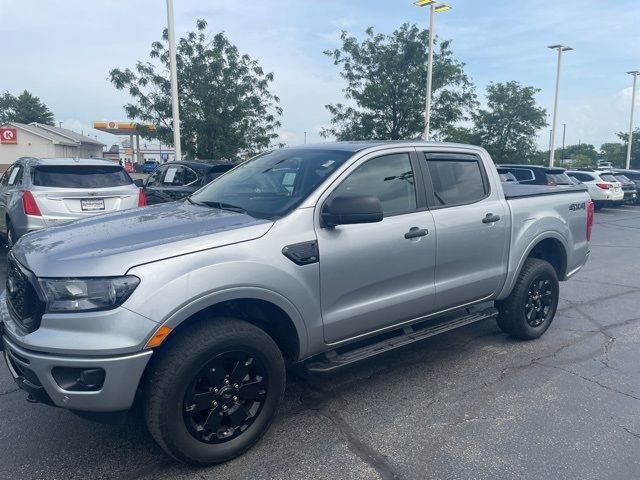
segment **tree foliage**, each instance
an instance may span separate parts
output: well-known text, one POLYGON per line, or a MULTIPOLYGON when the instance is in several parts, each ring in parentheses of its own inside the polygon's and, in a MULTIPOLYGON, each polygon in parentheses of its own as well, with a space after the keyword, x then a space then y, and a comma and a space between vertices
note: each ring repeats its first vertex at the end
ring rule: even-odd
POLYGON ((34 122, 49 125, 54 125, 54 115, 43 102, 39 98, 25 89, 21 94, 16 97, 7 91, 0 95, 0 123, 11 122, 15 122, 27 124, 34 122))
MULTIPOLYGON (((627 145, 622 143, 616 142, 609 142, 601 145, 600 150, 600 156, 602 160, 611 162, 618 168, 624 168, 626 164, 627 145)), ((625 138, 626 141, 626 135, 625 138)))
MULTIPOLYGON (((341 37, 342 47, 325 53, 342 69, 341 76, 348 82, 343 91, 349 105, 341 103, 326 106, 332 117, 331 126, 321 131, 324 137, 333 136, 340 140, 379 139, 405 139, 418 137, 423 133, 426 95, 428 32, 412 24, 405 24, 391 34, 376 34, 372 28, 367 29, 365 39, 360 41, 343 30, 341 37)), ((476 103, 473 85, 464 71, 464 64, 454 58, 448 41, 436 41, 439 50, 434 53, 434 65, 431 128, 437 136, 465 118, 476 103)))
POLYGON ((487 149, 496 163, 530 163, 537 158, 536 137, 538 131, 547 125, 546 118, 546 111, 537 105, 534 95, 540 90, 529 86, 522 86, 519 82, 512 81, 504 83, 492 83, 487 86, 486 97, 487 106, 472 113, 473 128, 460 128, 453 130, 451 134, 447 136, 448 140, 477 144, 487 149))
MULTIPOLYGON (((631 169, 640 169, 640 129, 634 129, 632 139, 631 162, 631 169)), ((624 153, 620 162, 621 166, 626 166, 626 158, 628 142, 628 133, 623 132, 619 132, 617 135, 623 143, 622 149, 624 153)))
MULTIPOLYGON (((258 62, 243 54, 221 33, 214 35, 212 39, 205 34, 207 23, 198 19, 195 30, 177 42, 177 62, 182 148, 187 158, 222 159, 234 159, 242 155, 250 155, 269 147, 277 137, 276 129, 280 127, 279 118, 282 114, 278 97, 271 93, 270 86, 274 79, 273 73, 264 73, 258 62)), ((139 61, 133 69, 112 69, 109 75, 110 81, 119 90, 127 90, 134 100, 123 108, 130 119, 154 124, 158 128, 155 132, 139 128, 146 137, 161 139, 162 143, 173 144, 173 128, 170 91, 168 33, 165 28, 161 40, 153 43, 150 55, 151 61, 139 61)))

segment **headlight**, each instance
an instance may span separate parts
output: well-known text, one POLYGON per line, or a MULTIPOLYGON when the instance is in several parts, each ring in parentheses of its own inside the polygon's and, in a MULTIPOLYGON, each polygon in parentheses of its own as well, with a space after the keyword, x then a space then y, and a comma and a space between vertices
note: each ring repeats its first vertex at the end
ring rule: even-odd
POLYGON ((136 276, 125 276, 121 277, 101 278, 53 279, 42 278, 38 280, 47 300, 47 312, 80 312, 104 310, 112 309, 122 304, 128 298, 138 285, 140 281, 136 276))

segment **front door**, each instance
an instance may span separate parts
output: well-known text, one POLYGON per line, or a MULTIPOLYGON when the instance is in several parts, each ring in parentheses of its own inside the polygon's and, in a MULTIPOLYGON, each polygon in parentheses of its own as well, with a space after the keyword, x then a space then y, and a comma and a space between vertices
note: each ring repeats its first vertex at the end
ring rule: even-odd
POLYGON ((376 195, 383 205, 384 219, 381 223, 342 225, 332 228, 322 228, 317 220, 317 234, 320 256, 321 303, 326 343, 333 343, 387 327, 432 311, 433 307, 435 251, 436 247, 433 218, 427 209, 422 179, 414 173, 417 166, 415 152, 396 150, 388 154, 364 158, 347 171, 336 188, 319 202, 317 216, 326 202, 337 196, 352 195, 376 195))

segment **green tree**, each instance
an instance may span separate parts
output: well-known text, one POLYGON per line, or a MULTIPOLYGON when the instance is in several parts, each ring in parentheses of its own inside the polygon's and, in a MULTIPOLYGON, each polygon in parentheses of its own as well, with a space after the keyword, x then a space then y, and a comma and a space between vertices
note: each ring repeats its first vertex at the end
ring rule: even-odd
POLYGON ((566 157, 571 159, 571 168, 575 169, 576 168, 593 168, 597 165, 597 161, 589 156, 583 153, 579 153, 570 157, 566 157))
MULTIPOLYGON (((366 30, 366 38, 361 42, 343 30, 341 37, 342 47, 325 53, 333 59, 334 64, 341 67, 341 76, 348 82, 343 91, 350 105, 339 103, 326 106, 332 117, 331 126, 321 131, 324 137, 333 136, 340 140, 377 139, 403 139, 420 137, 424 129, 424 117, 426 94, 426 72, 428 32, 412 24, 405 24, 391 34, 376 34, 371 27, 366 30)), ((448 41, 436 41, 439 50, 434 52, 433 96, 431 126, 436 138, 456 123, 467 118, 469 112, 477 103, 472 83, 464 71, 464 64, 454 58, 448 41)))
POLYGON ((547 125, 546 118, 546 111, 535 103, 535 94, 540 90, 527 86, 522 86, 519 82, 511 81, 506 83, 492 83, 487 86, 486 98, 487 106, 473 113, 473 130, 467 130, 467 140, 471 143, 476 143, 487 149, 496 163, 530 163, 538 157, 538 153, 535 143, 537 132, 547 125))
POLYGON ((625 144, 617 142, 612 142, 610 143, 606 143, 601 145, 600 150, 600 156, 602 160, 612 162, 616 167, 620 168, 624 168, 626 165, 626 159, 627 147, 625 144))
POLYGON ((25 90, 20 95, 16 97, 7 92, 0 96, 0 122, 7 122, 11 121, 26 124, 34 122, 50 125, 54 125, 54 116, 45 104, 36 96, 25 90))
MULTIPOLYGON (((276 131, 280 126, 279 118, 282 114, 278 97, 271 93, 270 86, 274 79, 273 73, 265 73, 257 62, 239 52, 236 46, 232 45, 223 33, 218 33, 211 39, 204 33, 207 25, 204 20, 197 20, 195 31, 180 39, 177 45, 177 63, 181 125, 181 144, 187 158, 215 159, 232 159, 256 153, 269 147, 278 136, 276 131)), ((149 138, 158 138, 164 143, 173 145, 173 128, 171 104, 169 70, 168 34, 165 28, 161 41, 154 42, 150 53, 151 61, 137 63, 134 69, 112 69, 109 75, 111 83, 119 90, 127 90, 135 101, 124 106, 129 119, 155 124, 157 130, 153 131, 139 127, 140 131, 149 138)))
MULTIPOLYGON (((564 151, 564 159, 572 159, 579 155, 583 156, 591 160, 593 166, 597 163, 598 156, 598 152, 593 145, 589 144, 575 144, 565 146, 564 151)), ((559 160, 562 159, 562 147, 556 150, 555 158, 559 160)))
MULTIPOLYGON (((633 133, 632 139, 631 162, 631 169, 640 169, 640 129, 635 129, 633 133)), ((624 142, 623 148, 624 154, 623 160, 621 162, 622 165, 626 165, 626 157, 628 141, 628 133, 620 132, 616 135, 624 142)))

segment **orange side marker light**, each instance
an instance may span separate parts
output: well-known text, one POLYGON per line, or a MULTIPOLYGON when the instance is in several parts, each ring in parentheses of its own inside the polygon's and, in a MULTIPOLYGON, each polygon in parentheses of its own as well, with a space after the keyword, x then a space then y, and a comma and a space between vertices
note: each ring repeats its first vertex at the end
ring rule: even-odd
POLYGON ((165 340, 172 330, 169 326, 163 325, 156 332, 151 339, 147 343, 145 348, 153 348, 157 347, 165 340))

